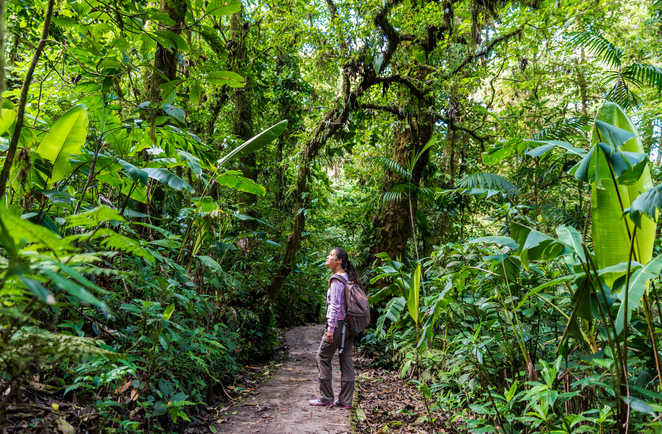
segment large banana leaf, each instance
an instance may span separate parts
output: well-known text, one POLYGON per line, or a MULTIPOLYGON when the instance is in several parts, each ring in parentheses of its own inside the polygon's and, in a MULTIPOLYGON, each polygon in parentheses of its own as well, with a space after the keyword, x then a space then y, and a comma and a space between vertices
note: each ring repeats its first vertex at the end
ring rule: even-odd
MULTIPOLYGON (((629 208, 638 195, 653 187, 649 167, 645 166, 637 180, 627 185, 620 183, 616 187, 612 181, 607 164, 607 155, 599 144, 605 142, 623 152, 642 154, 644 150, 635 128, 630 120, 618 105, 607 101, 599 111, 593 133, 593 142, 594 146, 590 164, 596 172, 592 182, 592 227, 594 248, 598 267, 602 268, 628 261, 629 255, 630 239, 628 233, 633 233, 634 223, 629 216, 623 216, 623 210, 629 208), (618 198, 617 189, 622 201, 622 209, 618 198), (618 128, 609 129, 610 125, 618 128)), ((655 237, 655 222, 647 216, 641 216, 641 226, 637 229, 635 248, 636 260, 642 264, 649 262, 652 256, 652 250, 655 237)), ((613 280, 606 283, 611 286, 613 280)))

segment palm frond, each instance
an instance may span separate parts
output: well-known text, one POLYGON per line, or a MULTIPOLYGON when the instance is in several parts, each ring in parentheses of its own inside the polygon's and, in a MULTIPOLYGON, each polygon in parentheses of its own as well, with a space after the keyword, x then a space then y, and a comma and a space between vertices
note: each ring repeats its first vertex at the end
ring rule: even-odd
POLYGON ((627 66, 623 71, 622 76, 627 79, 640 86, 644 85, 656 88, 658 91, 662 91, 662 70, 654 65, 643 63, 634 63, 627 66))
POLYGON ((397 162, 387 157, 381 156, 376 157, 370 158, 385 169, 392 172, 396 173, 405 178, 409 180, 412 178, 411 172, 397 162))
POLYGON ((632 90, 628 85, 626 81, 619 77, 614 85, 605 96, 607 100, 611 101, 619 105, 624 109, 627 109, 637 107, 641 104, 641 100, 632 90))
POLYGON ((623 55, 622 49, 611 43, 598 32, 592 29, 589 29, 582 32, 575 33, 571 36, 570 41, 571 45, 578 47, 583 47, 598 57, 604 62, 609 65, 616 67, 620 66, 623 55))
POLYGON ((556 121, 542 129, 534 136, 534 140, 559 140, 570 141, 571 138, 583 137, 591 123, 592 119, 587 116, 580 116, 556 121))
POLYGON ((486 193, 490 196, 497 192, 501 192, 505 196, 515 196, 519 194, 517 187, 510 182, 505 178, 497 174, 482 172, 468 175, 459 180, 456 185, 456 188, 466 190, 470 194, 477 194, 486 193))
POLYGON ((418 197, 423 200, 433 200, 435 196, 436 190, 426 187, 420 187, 418 190, 418 197))

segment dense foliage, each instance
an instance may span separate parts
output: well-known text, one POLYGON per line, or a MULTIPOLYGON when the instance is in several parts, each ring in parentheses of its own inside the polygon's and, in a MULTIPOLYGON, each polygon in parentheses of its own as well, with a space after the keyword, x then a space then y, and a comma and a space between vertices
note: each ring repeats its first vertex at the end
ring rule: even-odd
POLYGON ((70 421, 80 430, 174 432, 205 423, 204 409, 225 397, 246 364, 268 360, 279 346, 277 329, 322 319, 325 299, 323 260, 330 248, 343 245, 360 267, 370 292, 376 320, 362 340, 363 348, 418 386, 431 418, 435 408, 450 412, 449 427, 477 432, 632 432, 662 428, 662 365, 660 358, 662 252, 657 235, 662 153, 662 2, 493 0, 268 2, 164 0, 159 4, 135 0, 0 1, 0 155, 3 161, 0 176, 0 426, 50 430, 55 419, 30 416, 31 403, 48 402, 48 395, 93 410, 94 416, 70 421))

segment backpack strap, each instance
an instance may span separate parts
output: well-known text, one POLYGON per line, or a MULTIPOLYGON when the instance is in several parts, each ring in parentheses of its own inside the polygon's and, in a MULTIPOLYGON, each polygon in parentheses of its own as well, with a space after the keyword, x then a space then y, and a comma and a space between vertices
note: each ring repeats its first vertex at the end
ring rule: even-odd
POLYGON ((332 280, 337 280, 344 284, 346 287, 349 283, 348 280, 347 280, 343 277, 341 275, 335 274, 331 276, 329 280, 329 282, 330 284, 332 280))
POLYGON ((340 282, 344 285, 343 296, 345 307, 346 313, 348 309, 348 293, 347 289, 349 286, 350 282, 340 275, 336 274, 334 274, 330 277, 329 281, 329 285, 333 280, 336 280, 340 282))

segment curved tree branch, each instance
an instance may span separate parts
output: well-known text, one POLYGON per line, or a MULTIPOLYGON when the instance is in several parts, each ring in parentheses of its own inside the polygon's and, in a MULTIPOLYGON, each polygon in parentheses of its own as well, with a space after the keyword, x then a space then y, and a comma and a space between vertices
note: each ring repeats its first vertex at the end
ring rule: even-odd
POLYGON ((473 53, 465 57, 459 65, 455 67, 452 71, 444 76, 443 79, 447 79, 451 77, 456 74, 469 64, 475 60, 488 54, 493 50, 495 46, 502 42, 507 40, 521 33, 525 27, 526 23, 520 26, 516 29, 510 32, 501 35, 495 38, 481 50, 475 53, 473 53))

